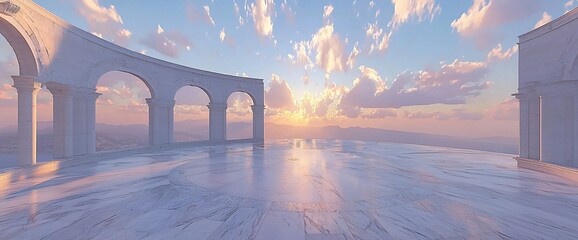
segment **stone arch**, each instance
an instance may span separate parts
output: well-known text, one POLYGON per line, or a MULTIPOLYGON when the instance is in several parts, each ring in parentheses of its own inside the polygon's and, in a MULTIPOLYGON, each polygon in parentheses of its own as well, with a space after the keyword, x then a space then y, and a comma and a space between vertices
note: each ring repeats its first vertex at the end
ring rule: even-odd
POLYGON ((207 108, 211 103, 212 97, 210 93, 207 89, 196 84, 187 84, 179 87, 174 94, 173 98, 175 103, 174 107, 173 116, 174 125, 173 130, 173 141, 176 142, 201 141, 210 139, 209 127, 210 121, 210 115, 207 108))
POLYGON ((113 60, 108 60, 102 61, 92 66, 89 71, 85 76, 84 81, 89 87, 95 89, 101 77, 107 73, 117 71, 129 74, 134 76, 141 80, 147 87, 151 95, 151 98, 156 98, 156 89, 153 84, 152 79, 147 73, 126 67, 127 61, 120 59, 113 60))
POLYGON ((39 77, 39 65, 36 46, 38 46, 38 42, 35 38, 34 34, 30 35, 18 24, 11 20, 0 16, 0 32, 6 39, 11 46, 16 55, 19 66, 19 75, 24 76, 39 77))
POLYGON ((173 89, 171 94, 172 98, 173 99, 174 99, 178 91, 186 87, 195 87, 200 89, 206 94, 209 99, 209 102, 213 101, 214 97, 212 91, 207 88, 207 87, 197 83, 192 82, 186 82, 188 83, 183 83, 179 84, 173 89))
POLYGON ((259 103, 257 100, 257 99, 254 94, 250 91, 245 89, 234 89, 236 90, 232 90, 227 93, 226 96, 225 100, 227 101, 232 94, 237 93, 244 93, 248 95, 251 98, 253 106, 254 105, 258 105, 259 103))

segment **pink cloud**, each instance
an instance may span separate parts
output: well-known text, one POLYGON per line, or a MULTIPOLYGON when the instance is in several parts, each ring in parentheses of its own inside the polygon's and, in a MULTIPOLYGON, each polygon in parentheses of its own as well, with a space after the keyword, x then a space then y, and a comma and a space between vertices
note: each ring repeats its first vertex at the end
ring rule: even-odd
POLYGON ((271 37, 273 33, 273 26, 272 17, 276 15, 275 9, 275 5, 273 0, 257 0, 251 4, 251 12, 255 26, 255 28, 259 36, 267 37, 271 37))
POLYGON ((518 100, 513 97, 509 97, 494 106, 486 111, 486 115, 491 118, 495 120, 513 121, 517 121, 519 118, 519 104, 518 100))
POLYGON ((191 22, 195 23, 199 22, 203 22, 210 25, 215 26, 215 22, 211 16, 210 7, 206 5, 203 5, 201 9, 197 8, 194 4, 189 4, 185 6, 185 10, 187 17, 191 22))
POLYGON ((115 108, 128 110, 132 107, 139 108, 134 111, 141 112, 145 109, 148 109, 145 99, 151 97, 149 90, 145 83, 138 78, 127 73, 114 71, 104 74, 99 80, 96 91, 102 94, 97 100, 97 104, 103 106, 107 106, 115 108))
POLYGON ((482 120, 484 116, 482 113, 469 111, 464 108, 460 108, 458 109, 453 109, 450 113, 446 113, 438 111, 434 112, 427 113, 422 111, 412 112, 406 111, 404 114, 406 119, 424 119, 447 120, 451 120, 449 119, 464 121, 475 121, 482 120))
POLYGON ((141 43, 151 48, 164 55, 175 58, 178 58, 181 52, 185 50, 190 51, 193 45, 191 41, 184 35, 179 32, 175 31, 166 32, 159 24, 156 32, 150 33, 145 38, 141 39, 141 43))
POLYGON ((269 88, 265 92, 265 98, 267 107, 272 108, 281 108, 285 110, 289 110, 290 111, 295 109, 294 99, 292 91, 285 80, 281 80, 279 76, 273 74, 271 81, 269 84, 269 88))
POLYGON ((121 46, 126 46, 132 34, 129 30, 124 28, 122 18, 118 13, 114 5, 110 5, 109 7, 104 7, 99 4, 98 0, 81 0, 79 1, 74 1, 80 14, 86 19, 88 23, 89 31, 98 36, 109 40, 121 46))
POLYGON ((252 110, 251 107, 253 104, 253 102, 251 98, 248 94, 241 92, 235 92, 230 95, 227 102, 227 112, 231 113, 235 115, 243 117, 248 116, 252 114, 252 110))
POLYGON ((490 51, 487 55, 488 62, 492 62, 498 60, 504 60, 509 59, 518 52, 518 45, 516 44, 510 48, 505 50, 502 49, 502 45, 498 44, 497 46, 490 51))
POLYGON ((435 0, 392 0, 394 7, 394 13, 390 24, 394 29, 398 27, 409 20, 413 17, 418 19, 418 21, 422 21, 425 19, 433 19, 433 17, 441 12, 440 6, 435 3, 435 0))
POLYGON ((405 72, 397 76, 392 85, 388 87, 375 70, 364 67, 360 67, 362 75, 354 81, 354 86, 343 98, 341 104, 366 108, 399 108, 404 106, 427 105, 439 103, 442 104, 465 104, 467 98, 479 95, 481 91, 488 87, 490 83, 482 81, 487 72, 487 64, 483 62, 465 62, 456 60, 452 63, 442 65, 440 71, 430 71, 424 70, 417 72, 405 72))
POLYGON ((374 109, 372 110, 371 110, 362 115, 362 118, 367 119, 381 119, 389 117, 397 117, 398 115, 397 111, 393 109, 374 109))
POLYGON ((523 5, 517 0, 474 0, 471 7, 457 19, 450 24, 460 35, 474 39, 478 46, 484 47, 495 41, 495 29, 505 24, 523 19, 536 13, 540 10, 543 1, 525 1, 523 5))

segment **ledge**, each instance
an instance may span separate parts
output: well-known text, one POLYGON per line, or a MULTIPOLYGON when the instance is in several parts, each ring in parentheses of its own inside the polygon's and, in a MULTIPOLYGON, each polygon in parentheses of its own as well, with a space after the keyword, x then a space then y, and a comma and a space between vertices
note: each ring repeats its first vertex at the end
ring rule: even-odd
POLYGON ((578 169, 556 165, 555 164, 547 163, 536 160, 532 160, 518 157, 513 157, 517 162, 517 166, 521 168, 527 169, 540 172, 557 176, 575 181, 578 181, 578 169))

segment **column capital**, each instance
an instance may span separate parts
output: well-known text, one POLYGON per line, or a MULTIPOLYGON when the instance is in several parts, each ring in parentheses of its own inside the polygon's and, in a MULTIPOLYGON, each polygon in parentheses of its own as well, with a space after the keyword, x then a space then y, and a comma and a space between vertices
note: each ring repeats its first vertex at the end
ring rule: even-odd
POLYGON ((68 85, 59 83, 49 82, 45 84, 48 90, 55 96, 72 96, 73 94, 74 88, 68 85))
POLYGON ((214 110, 223 109, 221 110, 226 109, 228 108, 227 103, 211 102, 206 106, 210 109, 216 109, 214 110))
POLYGON ((42 85, 39 81, 38 83, 38 79, 37 77, 25 76, 12 76, 14 83, 13 87, 17 89, 17 91, 27 90, 30 91, 37 91, 41 89, 42 85))
POLYGON ((169 99, 148 98, 147 98, 146 101, 146 102, 149 106, 153 106, 170 107, 174 107, 175 103, 175 100, 169 99))

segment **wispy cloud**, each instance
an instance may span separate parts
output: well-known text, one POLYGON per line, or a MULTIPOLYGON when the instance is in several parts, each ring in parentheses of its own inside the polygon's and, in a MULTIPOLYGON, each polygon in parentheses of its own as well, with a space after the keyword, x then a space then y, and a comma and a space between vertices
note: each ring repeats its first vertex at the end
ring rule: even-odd
POLYGON ((435 0, 392 0, 394 7, 394 13, 390 24, 394 29, 398 27, 412 18, 416 18, 418 21, 422 21, 425 19, 433 19, 435 15, 440 13, 441 9, 440 6, 435 3, 435 0))

